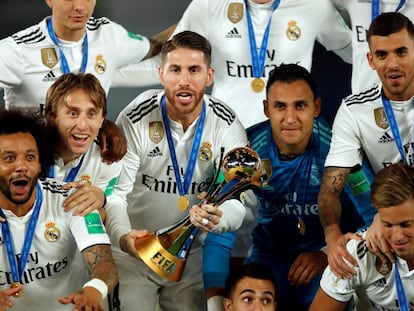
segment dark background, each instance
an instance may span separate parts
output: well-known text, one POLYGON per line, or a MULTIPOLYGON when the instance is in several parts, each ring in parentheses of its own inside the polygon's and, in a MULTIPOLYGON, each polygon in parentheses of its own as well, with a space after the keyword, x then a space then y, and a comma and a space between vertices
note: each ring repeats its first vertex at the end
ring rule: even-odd
MULTIPOLYGON (((130 31, 147 36, 152 36, 178 21, 191 0, 97 0, 94 16, 98 17, 105 16, 121 24, 130 31)), ((314 54, 314 62, 312 72, 318 84, 319 94, 322 98, 322 114, 331 121, 342 98, 350 93, 350 66, 344 63, 334 53, 328 52, 318 44, 316 44, 314 54)), ((37 23, 44 17, 50 14, 50 9, 43 0, 0 0, 0 38, 3 38, 17 31, 37 23)), ((123 107, 129 103, 135 96, 144 90, 144 88, 114 88, 109 92, 108 105, 108 118, 114 120, 123 107)), ((0 102, 3 103, 1 90, 0 92, 1 98, 0 102)))

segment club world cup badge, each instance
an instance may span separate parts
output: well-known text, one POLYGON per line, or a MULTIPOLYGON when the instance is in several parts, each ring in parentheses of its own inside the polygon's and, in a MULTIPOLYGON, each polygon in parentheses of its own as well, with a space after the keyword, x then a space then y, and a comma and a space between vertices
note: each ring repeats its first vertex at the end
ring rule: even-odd
POLYGON ((157 144, 158 143, 162 140, 164 136, 164 132, 163 123, 159 121, 155 121, 157 122, 150 122, 149 125, 149 137, 151 141, 157 144))
POLYGON ((100 74, 104 74, 106 70, 107 66, 105 60, 104 60, 102 55, 100 54, 96 56, 95 69, 96 73, 100 74))
POLYGON ((375 265, 376 267, 377 272, 385 276, 386 275, 390 273, 392 269, 392 264, 388 259, 386 262, 382 262, 382 260, 378 257, 376 257, 375 265))
POLYGON ((57 242, 61 236, 61 232, 60 231, 56 226, 56 224, 52 221, 50 221, 45 224, 46 228, 44 234, 45 239, 49 242, 57 242))
POLYGON ((212 149, 211 151, 212 144, 208 142, 203 142, 199 150, 198 159, 204 162, 207 162, 211 160, 212 158, 212 149))
POLYGON ((293 41, 297 41, 301 36, 301 30, 296 21, 289 21, 288 24, 288 26, 286 30, 286 34, 287 38, 293 41))
POLYGON ((385 129, 389 126, 387 118, 383 107, 379 107, 381 108, 376 108, 374 111, 374 116, 377 127, 378 126, 383 129, 385 129))
POLYGON ((42 63, 46 66, 50 68, 53 68, 58 62, 58 60, 56 52, 54 48, 42 48, 41 51, 41 55, 42 63))
POLYGON ((242 3, 230 3, 228 9, 227 15, 229 20, 233 23, 235 24, 242 20, 244 13, 244 8, 242 3))

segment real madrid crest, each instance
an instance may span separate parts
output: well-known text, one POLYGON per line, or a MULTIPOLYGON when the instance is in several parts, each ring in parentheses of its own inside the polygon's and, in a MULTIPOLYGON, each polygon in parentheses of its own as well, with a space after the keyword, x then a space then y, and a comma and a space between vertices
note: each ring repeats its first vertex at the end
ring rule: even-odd
POLYGON ((379 107, 381 108, 376 108, 374 111, 374 116, 377 127, 378 126, 383 129, 385 129, 389 126, 387 118, 383 107, 379 107))
POLYGON ((61 233, 59 229, 57 227, 56 229, 56 224, 52 221, 50 221, 46 223, 46 229, 44 233, 44 238, 45 236, 46 241, 50 242, 54 242, 58 241, 61 236, 61 233))
POLYGON ((229 20, 234 24, 239 22, 243 17, 244 12, 244 8, 242 3, 230 3, 228 9, 227 15, 229 20))
POLYGON ((80 177, 81 180, 79 181, 83 184, 87 184, 92 185, 91 181, 91 177, 87 174, 82 174, 80 177))
POLYGON ((101 54, 100 54, 96 56, 95 69, 96 73, 101 74, 105 73, 106 69, 107 68, 106 63, 101 54))
POLYGON ((151 141, 157 144, 158 143, 162 140, 164 136, 164 132, 163 123, 159 121, 155 121, 157 122, 150 122, 149 125, 149 137, 151 141))
POLYGON ((54 48, 42 48, 41 51, 41 55, 42 63, 46 66, 50 68, 53 68, 58 62, 58 60, 56 52, 54 48))
POLYGON ((204 162, 207 162, 211 160, 212 158, 212 149, 211 151, 212 144, 208 142, 203 142, 199 150, 198 159, 204 162))
POLYGON ((288 26, 286 30, 286 34, 287 38, 293 41, 297 41, 300 38, 301 34, 301 30, 298 25, 297 27, 297 22, 295 21, 289 21, 288 24, 288 26))

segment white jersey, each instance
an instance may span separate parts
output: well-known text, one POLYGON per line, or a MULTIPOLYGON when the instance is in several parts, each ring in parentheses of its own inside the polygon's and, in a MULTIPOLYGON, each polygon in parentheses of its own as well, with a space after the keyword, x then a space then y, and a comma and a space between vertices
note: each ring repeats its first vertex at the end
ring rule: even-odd
MULTIPOLYGON (((347 248, 350 253, 358 262, 358 267, 355 268, 357 274, 350 279, 339 279, 334 275, 328 266, 325 270, 322 277, 320 285, 325 293, 334 299, 342 302, 346 302, 350 300, 355 292, 358 297, 358 310, 372 311, 377 310, 397 311, 400 310, 398 302, 397 290, 395 280, 395 269, 394 265, 388 267, 388 272, 384 275, 379 272, 381 266, 380 261, 376 256, 368 251, 364 240, 360 241, 354 240, 350 240, 347 244, 347 248)), ((414 276, 414 271, 410 271, 406 261, 401 258, 395 257, 398 264, 398 270, 401 277, 407 300, 409 306, 414 305, 414 292, 413 288, 414 276)))
MULTIPOLYGON (((265 90, 254 92, 250 86, 254 78, 253 73, 246 13, 245 0, 193 0, 187 8, 174 33, 189 30, 197 32, 207 38, 212 46, 212 66, 215 70, 214 81, 212 92, 213 96, 222 100, 235 111, 246 128, 259 122, 265 120, 262 103, 266 96, 265 90)), ((296 63, 310 70, 312 62, 312 56, 315 40, 319 41, 327 50, 333 50, 350 64, 352 59, 351 40, 351 33, 338 13, 328 0, 281 0, 279 7, 273 12, 274 1, 264 4, 256 4, 248 0, 249 11, 251 15, 255 36, 257 48, 260 48, 265 30, 270 17, 272 18, 268 44, 265 59, 263 78, 265 83, 270 72, 274 67, 283 63, 296 63)), ((142 63, 124 68, 118 72, 115 80, 122 81, 128 80, 132 82, 139 81, 141 75, 144 79, 151 65, 149 60, 142 63)), ((151 66, 155 68, 161 58, 154 58, 151 66)))
POLYGON ((89 182, 93 186, 102 189, 107 197, 111 194, 114 186, 117 182, 122 168, 122 160, 111 164, 104 163, 102 160, 100 147, 94 142, 85 154, 75 159, 64 165, 63 160, 59 157, 55 159, 55 163, 53 167, 54 173, 54 178, 61 181, 65 181, 70 174, 72 169, 76 171, 78 167, 77 173, 72 179, 67 181, 73 181, 84 180, 89 182))
MULTIPOLYGON (((364 153, 365 153, 374 171, 377 172, 383 168, 402 160, 393 135, 384 111, 381 95, 381 84, 377 84, 364 92, 346 97, 339 108, 334 121, 332 140, 329 152, 325 163, 325 167, 333 166, 336 167, 352 167, 357 164, 361 164, 364 153)), ((413 124, 414 116, 413 97, 409 101, 397 102, 390 101, 392 106, 398 127, 406 159, 409 165, 413 166, 413 124)))
MULTIPOLYGON (((31 108, 42 111, 47 90, 52 83, 63 73, 58 49, 48 34, 46 18, 38 24, 21 31, 0 41, 0 85, 4 90, 6 108, 15 107, 31 108)), ((130 33, 121 26, 103 17, 101 18, 92 18, 88 21, 86 29, 88 44, 88 60, 85 72, 94 74, 99 80, 107 93, 111 84, 112 77, 117 68, 138 62, 146 56, 150 48, 149 39, 130 33)), ((69 42, 60 40, 60 45, 68 62, 69 67, 72 72, 77 72, 81 69, 83 41, 83 37, 79 42, 69 42)))
MULTIPOLYGON (((109 244, 109 239, 106 233, 98 212, 93 212, 86 217, 76 216, 64 211, 62 204, 68 195, 68 191, 61 190, 61 183, 50 179, 39 182, 42 189, 43 199, 32 244, 22 279, 23 289, 23 295, 17 299, 12 298, 14 305, 12 310, 16 311, 67 310, 73 310, 73 305, 61 305, 56 298, 66 296, 81 289, 84 283, 89 280, 86 265, 79 265, 79 252, 91 246, 99 244, 109 244)), ((24 216, 18 217, 8 210, 4 210, 11 231, 16 257, 21 253, 26 231, 33 209, 24 216)), ((0 291, 8 289, 13 281, 9 264, 4 238, 0 229, 0 291)))
MULTIPOLYGON (((365 89, 380 81, 375 71, 369 66, 366 55, 369 50, 367 39, 367 32, 371 22, 371 11, 372 1, 351 0, 331 0, 338 8, 346 10, 349 15, 352 29, 352 39, 353 57, 352 62, 353 66, 352 75, 352 92, 357 93, 365 89)), ((395 12, 401 0, 379 0, 380 4, 380 12, 395 12)), ((414 2, 407 0, 399 12, 407 16, 414 22, 414 2)))

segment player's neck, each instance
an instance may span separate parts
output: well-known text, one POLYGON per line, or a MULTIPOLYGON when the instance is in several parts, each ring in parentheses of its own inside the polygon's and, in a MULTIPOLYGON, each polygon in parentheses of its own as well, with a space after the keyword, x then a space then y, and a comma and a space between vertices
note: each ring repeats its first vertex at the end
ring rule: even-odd
POLYGON ((72 151, 68 150, 64 147, 60 146, 59 148, 58 146, 56 153, 62 160, 64 165, 66 165, 70 162, 81 156, 81 154, 73 153, 72 151))
POLYGON ((15 214, 16 216, 21 217, 27 214, 33 207, 36 197, 36 187, 35 187, 28 201, 21 204, 16 203, 12 202, 2 193, 0 193, 0 206, 5 210, 9 210, 15 214))
POLYGON ((53 27, 56 37, 61 40, 72 42, 77 42, 82 39, 85 33, 86 24, 84 28, 77 28, 75 29, 66 27, 66 26, 58 24, 53 20, 53 27))

